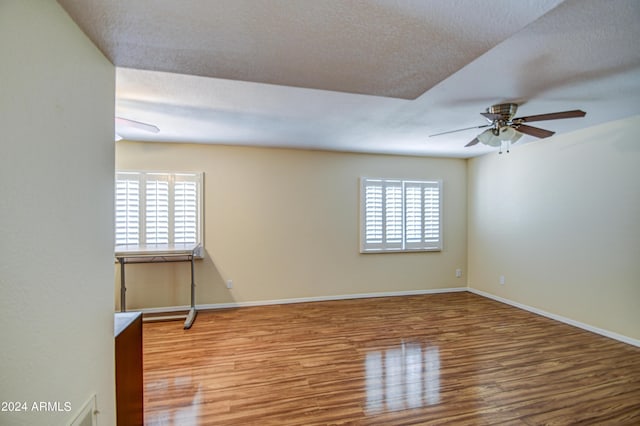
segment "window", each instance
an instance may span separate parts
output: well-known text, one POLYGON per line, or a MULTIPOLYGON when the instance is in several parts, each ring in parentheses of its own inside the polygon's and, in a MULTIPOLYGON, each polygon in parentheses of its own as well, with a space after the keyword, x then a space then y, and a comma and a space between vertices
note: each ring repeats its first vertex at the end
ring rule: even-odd
POLYGON ((115 240, 117 245, 140 245, 163 244, 197 243, 201 242, 202 222, 202 173, 169 173, 126 171, 116 172, 115 240))
POLYGON ((361 252, 437 251, 442 249, 441 209, 442 181, 419 181, 392 179, 363 178, 361 180, 360 206, 361 216, 361 252))

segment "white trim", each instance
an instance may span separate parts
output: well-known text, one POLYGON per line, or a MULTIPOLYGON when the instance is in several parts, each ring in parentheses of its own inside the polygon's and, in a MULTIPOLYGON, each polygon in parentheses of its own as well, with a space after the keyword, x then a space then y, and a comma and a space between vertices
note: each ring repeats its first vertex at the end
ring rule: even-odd
POLYGON ((555 314, 533 307, 526 305, 469 287, 468 291, 477 295, 497 301, 518 308, 576 327, 616 340, 638 347, 640 347, 640 340, 636 339, 603 329, 565 317, 555 314))
POLYGON ((98 422, 97 416, 99 413, 97 406, 97 397, 94 393, 87 402, 83 406, 69 426, 78 426, 87 425, 87 420, 90 420, 89 426, 96 426, 98 422))
MULTIPOLYGON (((261 306, 284 304, 315 302, 353 299, 417 295, 462 292, 467 291, 467 287, 459 287, 455 288, 447 288, 403 291, 354 294, 309 297, 268 300, 255 301, 222 303, 195 305, 197 310, 210 310, 231 308, 261 306)), ((148 314, 175 312, 189 310, 191 306, 185 305, 177 306, 154 308, 148 308, 135 309, 133 310, 148 314)))

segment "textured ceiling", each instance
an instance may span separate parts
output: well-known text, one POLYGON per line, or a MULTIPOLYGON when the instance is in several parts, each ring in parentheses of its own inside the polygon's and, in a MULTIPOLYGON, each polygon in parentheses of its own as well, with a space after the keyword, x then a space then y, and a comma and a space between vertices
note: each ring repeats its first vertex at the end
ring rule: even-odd
POLYGON ((492 150, 486 146, 462 147, 479 132, 473 130, 432 138, 428 134, 486 123, 479 113, 493 103, 512 100, 522 104, 520 113, 527 115, 581 108, 588 112, 585 118, 539 123, 540 127, 562 132, 640 113, 640 49, 636 47, 639 34, 640 3, 635 0, 536 0, 526 1, 496 0, 481 2, 474 0, 214 0, 138 0, 130 3, 101 0, 58 0, 64 8, 117 68, 116 115, 159 126, 159 134, 122 126, 117 132, 127 139, 253 145, 438 156, 471 157, 492 150))

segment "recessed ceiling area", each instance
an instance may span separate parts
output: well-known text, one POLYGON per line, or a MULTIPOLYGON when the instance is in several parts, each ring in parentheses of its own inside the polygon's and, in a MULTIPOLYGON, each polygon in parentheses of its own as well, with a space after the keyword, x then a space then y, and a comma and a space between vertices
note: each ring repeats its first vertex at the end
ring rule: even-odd
MULTIPOLYGON (((588 111, 584 118, 535 123, 559 134, 640 113, 640 51, 638 47, 640 4, 634 0, 565 0, 497 1, 453 0, 386 0, 364 1, 321 0, 310 2, 290 0, 208 0, 112 2, 101 0, 57 0, 116 67, 116 116, 156 125, 159 133, 121 126, 116 132, 127 140, 206 143, 468 158, 496 150, 486 146, 463 147, 480 132, 472 129, 433 138, 431 134, 488 123, 479 113, 493 104, 507 101, 521 104, 517 115, 530 115, 574 109, 588 111)), ((517 144, 529 143, 536 139, 526 135, 517 144)))

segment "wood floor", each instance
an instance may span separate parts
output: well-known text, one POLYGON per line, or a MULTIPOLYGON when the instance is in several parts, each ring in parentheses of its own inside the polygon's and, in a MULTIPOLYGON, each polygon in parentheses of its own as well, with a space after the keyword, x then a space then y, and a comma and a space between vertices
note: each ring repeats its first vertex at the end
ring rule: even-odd
POLYGON ((514 425, 619 424, 640 425, 640 349, 466 292, 417 296, 364 299, 271 306, 200 312, 191 330, 183 330, 181 321, 144 324, 145 425, 314 425, 341 424, 514 425))

